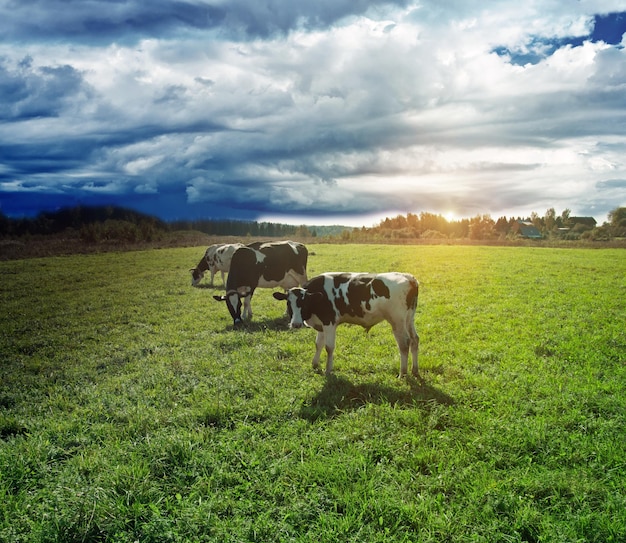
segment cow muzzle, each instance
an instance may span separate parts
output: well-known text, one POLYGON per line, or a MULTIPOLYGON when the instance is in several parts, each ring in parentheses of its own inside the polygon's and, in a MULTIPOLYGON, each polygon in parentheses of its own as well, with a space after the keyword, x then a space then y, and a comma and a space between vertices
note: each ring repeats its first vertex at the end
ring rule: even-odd
POLYGON ((299 329, 303 327, 303 323, 293 322, 294 323, 290 323, 290 328, 293 329, 299 329))

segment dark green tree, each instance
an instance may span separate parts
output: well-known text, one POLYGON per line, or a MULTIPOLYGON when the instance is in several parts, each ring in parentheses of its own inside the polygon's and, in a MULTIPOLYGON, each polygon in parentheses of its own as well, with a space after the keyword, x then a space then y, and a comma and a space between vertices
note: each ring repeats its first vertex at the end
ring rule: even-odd
POLYGON ((616 227, 626 227, 626 207, 619 207, 614 209, 608 213, 608 218, 611 226, 616 227))

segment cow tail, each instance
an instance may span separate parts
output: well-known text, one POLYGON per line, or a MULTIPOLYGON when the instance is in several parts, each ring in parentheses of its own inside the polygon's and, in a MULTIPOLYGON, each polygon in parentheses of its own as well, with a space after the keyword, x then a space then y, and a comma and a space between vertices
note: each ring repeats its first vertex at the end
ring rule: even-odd
POLYGON ((410 286, 409 291, 407 295, 407 307, 415 311, 417 308, 419 293, 419 284, 417 280, 412 276, 410 278, 410 286))

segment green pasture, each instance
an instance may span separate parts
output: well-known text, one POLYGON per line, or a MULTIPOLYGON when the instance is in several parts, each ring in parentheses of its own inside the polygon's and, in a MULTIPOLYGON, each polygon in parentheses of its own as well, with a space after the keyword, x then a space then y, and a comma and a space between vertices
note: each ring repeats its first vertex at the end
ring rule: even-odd
POLYGON ((309 276, 325 271, 412 272, 421 283, 416 323, 420 339, 420 368, 424 381, 398 379, 399 355, 389 326, 383 322, 368 333, 347 324, 339 329, 333 378, 311 370, 315 331, 288 329, 283 304, 273 300, 270 290, 258 290, 253 299, 254 320, 235 331, 225 306, 211 299, 223 286, 192 289, 188 269, 202 257, 204 247, 35 259, 0 263, 0 542, 437 542, 626 542, 626 251, 500 247, 346 245, 310 245, 309 276))

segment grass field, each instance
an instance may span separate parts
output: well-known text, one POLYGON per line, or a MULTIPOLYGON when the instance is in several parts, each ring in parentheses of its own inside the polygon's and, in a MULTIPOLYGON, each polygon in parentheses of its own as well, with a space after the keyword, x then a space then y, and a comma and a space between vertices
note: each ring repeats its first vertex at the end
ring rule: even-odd
POLYGON ((339 327, 333 378, 313 372, 314 330, 288 330, 283 305, 273 299, 270 290, 258 290, 253 299, 254 321, 235 331, 225 306, 211 299, 222 288, 191 288, 188 268, 196 264, 205 248, 171 249, 0 262, 0 542, 242 542, 617 542, 626 542, 626 251, 611 250, 319 244, 310 247, 309 276, 325 271, 405 271, 415 274, 421 283, 416 325, 421 338, 420 365, 424 382, 397 379, 400 358, 389 326, 383 323, 366 334, 360 327, 339 327))

